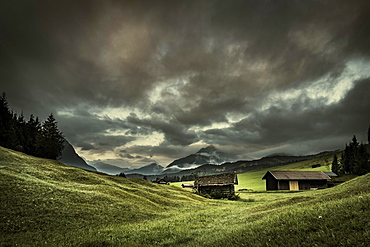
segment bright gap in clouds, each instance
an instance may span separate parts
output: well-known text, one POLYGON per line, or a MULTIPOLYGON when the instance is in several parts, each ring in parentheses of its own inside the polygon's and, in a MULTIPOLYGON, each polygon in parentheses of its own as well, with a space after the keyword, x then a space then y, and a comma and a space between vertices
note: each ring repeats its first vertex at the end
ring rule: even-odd
POLYGON ((136 139, 135 140, 128 143, 121 147, 121 148, 125 148, 133 146, 157 146, 161 144, 165 139, 165 138, 164 134, 156 131, 155 131, 149 135, 134 135, 134 136, 136 139))
POLYGON ((231 127, 231 124, 226 122, 215 122, 217 123, 213 123, 210 125, 202 127, 198 126, 194 126, 188 129, 191 131, 200 132, 212 129, 223 129, 231 127))
POLYGON ((122 120, 126 118, 134 111, 136 115, 140 117, 144 117, 144 115, 140 110, 136 109, 130 109, 123 107, 92 107, 87 105, 81 104, 71 109, 65 108, 57 111, 57 115, 67 117, 74 117, 81 116, 80 112, 78 111, 83 111, 86 115, 90 115, 101 120, 112 119, 120 119, 122 120))
POLYGON ((181 97, 180 92, 183 88, 189 82, 190 78, 190 77, 194 75, 192 73, 188 73, 188 74, 183 75, 176 78, 172 78, 164 81, 157 84, 155 88, 149 92, 148 97, 151 103, 154 104, 163 100, 163 97, 167 96, 168 97, 181 97))

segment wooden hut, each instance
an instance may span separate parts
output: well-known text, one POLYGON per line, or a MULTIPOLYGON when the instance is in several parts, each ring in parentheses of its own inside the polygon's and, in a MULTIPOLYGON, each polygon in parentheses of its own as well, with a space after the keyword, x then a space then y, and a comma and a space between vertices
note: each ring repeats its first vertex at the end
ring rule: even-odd
POLYGON ((157 178, 157 179, 152 181, 152 183, 162 184, 169 185, 169 181, 168 183, 165 179, 161 178, 157 178))
POLYGON ((232 173, 219 174, 207 176, 202 176, 195 179, 194 186, 198 192, 198 193, 203 194, 209 194, 213 192, 225 194, 235 193, 235 189, 234 185, 238 183, 237 174, 234 172, 232 173))
POLYGON ((266 181, 266 190, 306 190, 323 189, 328 187, 328 182, 331 178, 323 172, 319 171, 268 171, 263 177, 266 181))

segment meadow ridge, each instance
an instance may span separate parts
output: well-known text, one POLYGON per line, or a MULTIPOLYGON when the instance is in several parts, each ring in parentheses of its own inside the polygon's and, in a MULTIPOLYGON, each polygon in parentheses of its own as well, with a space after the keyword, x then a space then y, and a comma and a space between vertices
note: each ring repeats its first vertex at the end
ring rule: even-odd
MULTIPOLYGON (((330 189, 292 193, 278 192, 241 193, 242 199, 238 201, 216 200, 206 199, 180 187, 154 184, 141 179, 126 179, 64 165, 56 161, 38 158, 8 149, 0 147, 0 201, 0 230, 0 246, 174 246, 365 246, 370 243, 370 174, 360 176, 330 189)), ((254 174, 257 180, 258 174, 254 174)))

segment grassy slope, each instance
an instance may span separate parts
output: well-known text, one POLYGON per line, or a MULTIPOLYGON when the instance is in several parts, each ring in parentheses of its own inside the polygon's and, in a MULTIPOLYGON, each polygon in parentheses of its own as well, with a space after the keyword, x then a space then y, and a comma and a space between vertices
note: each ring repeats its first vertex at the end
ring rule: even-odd
POLYGON ((1 217, 0 224, 1 232, 6 234, 6 241, 13 241, 20 236, 39 241, 51 235, 55 241, 71 231, 83 231, 92 227, 100 228, 105 226, 139 221, 147 219, 157 218, 166 212, 168 208, 172 208, 184 203, 199 203, 205 199, 189 193, 184 193, 181 189, 173 187, 163 188, 163 186, 153 184, 140 179, 126 179, 89 171, 65 165, 56 161, 41 159, 0 147, 0 202, 0 213, 1 217))
POLYGON ((1 202, 0 207, 0 245, 37 246, 225 246, 365 246, 370 242, 370 225, 369 221, 370 209, 370 174, 359 177, 330 189, 295 193, 242 193, 255 202, 209 200, 199 197, 174 186, 164 186, 152 184, 140 179, 125 179, 82 170, 77 168, 65 166, 57 162, 35 158, 0 147, 1 202))

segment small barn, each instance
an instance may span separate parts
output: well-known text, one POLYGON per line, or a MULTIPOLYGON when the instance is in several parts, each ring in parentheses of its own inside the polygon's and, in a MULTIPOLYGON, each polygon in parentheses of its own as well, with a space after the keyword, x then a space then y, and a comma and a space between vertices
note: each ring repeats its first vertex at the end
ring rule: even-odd
POLYGON ((323 189, 328 187, 328 182, 331 178, 323 172, 319 171, 268 171, 263 177, 266 181, 266 190, 306 190, 323 189))
POLYGON ((163 184, 167 185, 170 183, 165 180, 166 179, 161 178, 157 178, 157 179, 152 181, 152 183, 163 184))
POLYGON ((229 173, 219 174, 207 176, 201 176, 195 179, 194 186, 198 192, 198 193, 203 194, 209 194, 213 192, 225 194, 235 193, 235 189, 234 185, 236 184, 237 186, 238 182, 237 174, 234 171, 233 173, 229 173))

